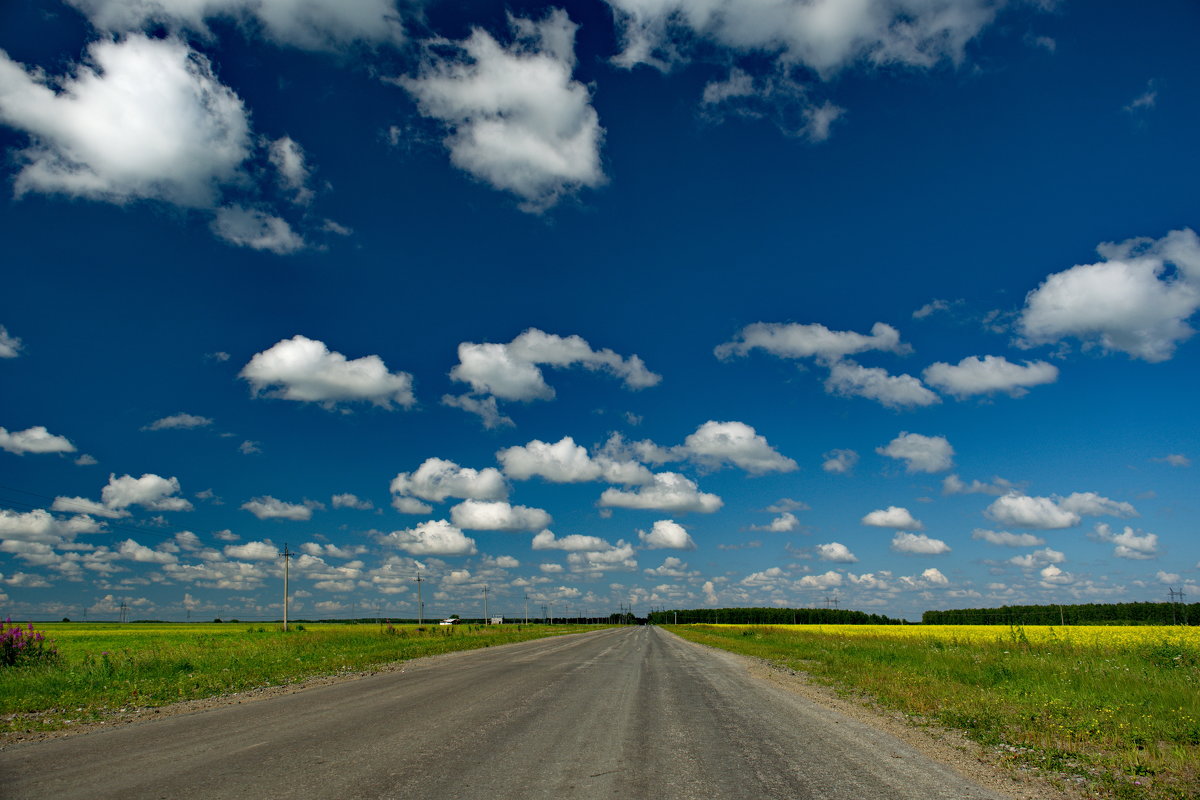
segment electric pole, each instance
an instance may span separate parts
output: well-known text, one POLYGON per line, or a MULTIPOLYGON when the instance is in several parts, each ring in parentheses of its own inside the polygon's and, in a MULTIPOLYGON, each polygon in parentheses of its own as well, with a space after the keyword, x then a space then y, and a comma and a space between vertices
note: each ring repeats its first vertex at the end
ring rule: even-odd
POLYGON ((419 571, 418 571, 415 578, 418 588, 418 609, 419 625, 423 625, 423 603, 421 591, 421 584, 423 580, 419 571))
POLYGON ((284 560, 284 581, 283 604, 283 631, 288 631, 288 617, 289 583, 290 559, 292 555, 289 550, 286 542, 282 556, 284 560))
POLYGON ((487 601, 489 588, 486 584, 483 588, 483 611, 484 623, 485 625, 490 624, 490 619, 488 615, 488 605, 487 601))
POLYGON ((119 608, 120 616, 120 621, 123 625, 126 621, 126 615, 128 606, 123 599, 119 608))
POLYGON ((525 609, 525 624, 528 625, 529 623, 529 597, 527 592, 524 593, 525 609))

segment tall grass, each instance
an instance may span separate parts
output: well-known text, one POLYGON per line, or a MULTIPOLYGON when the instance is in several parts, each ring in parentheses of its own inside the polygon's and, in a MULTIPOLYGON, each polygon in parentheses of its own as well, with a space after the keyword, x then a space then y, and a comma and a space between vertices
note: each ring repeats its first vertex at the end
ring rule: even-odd
POLYGON ((72 722, 100 719, 113 710, 149 707, 299 681, 310 677, 357 671, 422 656, 498 645, 586 630, 584 626, 467 625, 454 626, 301 625, 285 633, 276 626, 217 624, 110 625, 73 623, 44 625, 46 636, 56 644, 60 657, 53 663, 0 669, 0 733, 58 729, 72 722))
POLYGON ((1006 760, 1084 777, 1095 790, 1113 797, 1152 800, 1200 798, 1200 652, 1188 636, 1172 635, 1170 628, 1113 630, 1111 637, 1089 637, 1086 644, 1042 630, 1028 636, 1024 628, 1002 629, 991 640, 934 629, 923 635, 908 628, 902 635, 841 631, 835 626, 792 627, 678 626, 669 629, 693 641, 757 657, 807 673, 822 682, 871 697, 880 704, 960 731, 1001 753, 1006 760))

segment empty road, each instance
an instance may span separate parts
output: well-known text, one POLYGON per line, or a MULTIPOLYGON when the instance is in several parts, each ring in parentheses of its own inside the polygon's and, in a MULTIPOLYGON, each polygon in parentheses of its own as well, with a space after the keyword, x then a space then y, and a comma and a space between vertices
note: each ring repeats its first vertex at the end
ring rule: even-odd
POLYGON ((132 725, 76 737, 17 746, 0 753, 0 796, 7 798, 188 798, 336 798, 523 799, 614 798, 846 799, 999 800, 1002 796, 973 784, 893 738, 750 676, 738 658, 685 642, 655 627, 630 627, 528 642, 412 662, 402 672, 383 674, 254 702, 132 725))

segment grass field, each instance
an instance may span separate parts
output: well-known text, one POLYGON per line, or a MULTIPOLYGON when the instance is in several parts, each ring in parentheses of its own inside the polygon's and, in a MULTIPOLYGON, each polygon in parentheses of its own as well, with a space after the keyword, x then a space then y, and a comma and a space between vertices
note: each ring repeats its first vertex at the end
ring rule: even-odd
POLYGON ((695 642, 761 658, 807 673, 820 681, 870 698, 883 706, 962 732, 1002 753, 1007 760, 1085 779, 1092 795, 1145 800, 1178 800, 1200 798, 1200 628, 1136 627, 863 626, 744 626, 680 625, 666 628, 695 642))
POLYGON ((59 651, 58 663, 0 668, 0 732, 54 730, 75 722, 98 720, 116 709, 149 707, 298 681, 309 677, 359 671, 416 657, 503 644, 577 632, 590 626, 542 625, 381 626, 366 624, 293 624, 286 634, 275 624, 92 623, 52 623, 36 625, 59 651))

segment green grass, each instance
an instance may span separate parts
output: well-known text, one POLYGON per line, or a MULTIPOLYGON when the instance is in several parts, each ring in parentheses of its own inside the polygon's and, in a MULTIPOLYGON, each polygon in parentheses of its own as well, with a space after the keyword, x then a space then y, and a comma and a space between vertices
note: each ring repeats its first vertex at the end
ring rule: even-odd
POLYGON ((670 631, 695 642, 761 658, 811 675, 820 682, 867 697, 884 708, 898 710, 936 724, 958 730, 1001 754, 1006 761, 1086 778, 1092 794, 1136 800, 1183 800, 1200 796, 1200 651, 1185 644, 1151 639, 1079 646, 1066 639, 1030 644, 1021 637, 973 642, 953 639, 840 634, 833 625, 819 631, 785 627, 703 626, 669 626, 670 631))
POLYGON ((72 723, 98 720, 118 709, 155 707, 177 702, 296 682, 310 677, 360 671, 417 657, 492 646, 588 630, 590 626, 544 625, 460 626, 396 626, 390 630, 369 624, 293 624, 286 634, 273 624, 147 624, 53 623, 36 626, 56 645, 60 656, 56 664, 0 668, 0 732, 9 733, 60 729, 72 723))

